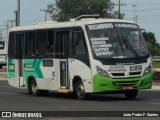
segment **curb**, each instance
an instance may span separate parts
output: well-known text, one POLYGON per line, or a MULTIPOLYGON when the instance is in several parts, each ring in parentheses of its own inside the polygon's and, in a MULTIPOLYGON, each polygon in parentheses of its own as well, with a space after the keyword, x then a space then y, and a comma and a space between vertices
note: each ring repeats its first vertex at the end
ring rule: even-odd
POLYGON ((8 74, 5 72, 0 72, 0 74, 8 74))
POLYGON ((7 78, 0 78, 0 81, 7 81, 7 78))
POLYGON ((156 85, 152 86, 151 90, 160 90, 160 86, 154 86, 156 85))

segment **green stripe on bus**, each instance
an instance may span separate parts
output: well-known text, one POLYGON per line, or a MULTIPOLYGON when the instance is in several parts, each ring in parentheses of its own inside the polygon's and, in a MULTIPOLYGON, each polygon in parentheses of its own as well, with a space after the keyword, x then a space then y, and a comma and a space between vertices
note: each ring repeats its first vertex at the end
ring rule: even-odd
POLYGON ((14 59, 8 59, 8 77, 13 78, 15 78, 15 64, 14 59))
POLYGON ((40 66, 42 62, 42 59, 37 59, 37 60, 35 64, 35 70, 38 75, 39 78, 43 78, 43 76, 40 66))

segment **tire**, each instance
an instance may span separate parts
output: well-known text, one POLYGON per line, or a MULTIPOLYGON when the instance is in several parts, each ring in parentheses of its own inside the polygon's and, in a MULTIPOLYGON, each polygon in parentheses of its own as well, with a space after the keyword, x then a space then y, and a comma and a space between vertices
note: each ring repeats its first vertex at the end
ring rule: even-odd
POLYGON ((125 95, 127 98, 128 99, 135 99, 138 94, 138 90, 127 90, 129 91, 125 91, 125 95))
POLYGON ((83 84, 81 80, 79 80, 75 86, 75 92, 77 99, 82 100, 88 99, 89 95, 90 94, 85 93, 84 85, 83 84))
POLYGON ((31 94, 35 96, 38 96, 43 95, 43 96, 48 94, 48 90, 39 90, 37 84, 35 80, 32 80, 30 84, 29 85, 29 94, 31 94))
POLYGON ((39 92, 37 84, 35 80, 32 80, 29 87, 29 91, 32 95, 37 96, 41 95, 40 94, 40 92, 39 92))

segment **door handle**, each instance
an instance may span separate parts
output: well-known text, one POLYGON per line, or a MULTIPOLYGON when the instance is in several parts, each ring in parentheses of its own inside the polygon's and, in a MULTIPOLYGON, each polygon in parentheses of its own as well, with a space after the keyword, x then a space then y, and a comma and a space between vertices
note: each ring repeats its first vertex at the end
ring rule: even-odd
POLYGON ((76 60, 70 60, 70 63, 74 62, 76 60))

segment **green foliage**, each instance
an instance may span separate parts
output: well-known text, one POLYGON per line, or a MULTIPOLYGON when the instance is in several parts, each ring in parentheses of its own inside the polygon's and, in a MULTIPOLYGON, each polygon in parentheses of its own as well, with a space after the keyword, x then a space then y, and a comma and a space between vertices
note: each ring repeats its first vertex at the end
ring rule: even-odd
MULTIPOLYGON (((56 0, 56 1, 55 5, 54 2, 49 4, 48 7, 48 11, 50 12, 50 16, 51 14, 53 20, 62 21, 67 21, 72 18, 75 18, 81 15, 95 14, 99 14, 102 18, 118 18, 118 12, 111 13, 110 11, 112 11, 113 7, 113 3, 112 5, 111 0, 56 0)), ((123 18, 124 14, 121 14, 121 18, 123 18)))
POLYGON ((153 61, 152 63, 152 67, 155 68, 160 68, 160 62, 156 61, 153 61))
POLYGON ((146 39, 145 39, 148 47, 150 51, 152 56, 159 56, 160 54, 160 46, 157 42, 154 34, 155 33, 149 32, 147 33, 146 34, 146 39))

